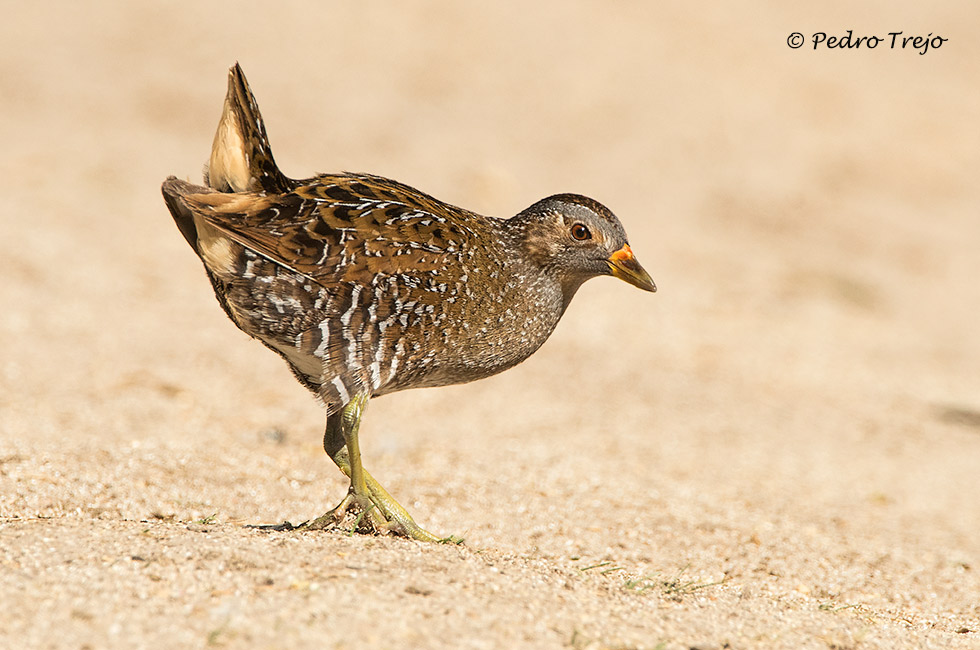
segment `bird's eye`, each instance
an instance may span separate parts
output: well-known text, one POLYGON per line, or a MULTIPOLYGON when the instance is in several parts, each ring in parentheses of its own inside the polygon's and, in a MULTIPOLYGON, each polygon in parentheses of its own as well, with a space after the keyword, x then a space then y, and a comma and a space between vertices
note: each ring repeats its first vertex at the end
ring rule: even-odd
POLYGON ((584 241, 590 239, 592 235, 588 228, 584 225, 580 223, 575 223, 571 228, 570 232, 573 238, 580 241, 584 241))

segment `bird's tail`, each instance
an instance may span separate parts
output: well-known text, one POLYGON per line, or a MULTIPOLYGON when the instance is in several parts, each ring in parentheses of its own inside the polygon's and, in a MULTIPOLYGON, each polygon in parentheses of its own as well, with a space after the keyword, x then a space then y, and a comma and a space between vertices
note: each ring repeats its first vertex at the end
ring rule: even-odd
POLYGON ((205 183, 213 189, 224 192, 258 192, 281 193, 289 190, 293 184, 278 168, 273 157, 260 111, 240 66, 237 62, 229 71, 228 88, 220 121, 214 138, 211 155, 205 176, 205 183))
POLYGON ((187 195, 214 192, 214 190, 187 182, 171 176, 162 184, 162 192, 167 206, 176 224, 187 241, 194 250, 198 251, 198 235, 193 209, 186 199, 187 195))

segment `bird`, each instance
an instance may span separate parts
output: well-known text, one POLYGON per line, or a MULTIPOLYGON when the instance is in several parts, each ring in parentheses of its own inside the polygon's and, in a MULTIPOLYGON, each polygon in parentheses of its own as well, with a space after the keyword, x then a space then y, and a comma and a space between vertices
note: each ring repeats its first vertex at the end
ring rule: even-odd
POLYGON ((403 183, 373 174, 342 172, 295 180, 284 175, 274 160, 263 118, 240 64, 229 69, 227 92, 202 185, 169 176, 161 186, 165 203, 184 238, 203 263, 220 306, 237 327, 281 356, 301 384, 310 390, 326 410, 323 449, 350 481, 347 493, 337 506, 295 528, 328 529, 354 518, 353 530, 430 542, 449 540, 426 531, 363 467, 359 444, 359 426, 369 400, 400 390, 465 383, 494 375, 524 361, 548 339, 583 281, 608 274, 652 293, 657 287, 634 256, 620 220, 600 202, 578 194, 557 194, 537 201, 511 218, 489 217, 446 203, 403 183))

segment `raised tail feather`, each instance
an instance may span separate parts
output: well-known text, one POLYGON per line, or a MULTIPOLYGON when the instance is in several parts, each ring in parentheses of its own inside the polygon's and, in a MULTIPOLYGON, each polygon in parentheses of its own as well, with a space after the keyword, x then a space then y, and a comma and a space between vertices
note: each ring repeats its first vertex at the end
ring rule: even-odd
POLYGON ((227 92, 221 117, 214 139, 210 160, 205 176, 205 186, 195 185, 172 176, 163 183, 162 190, 167 205, 182 234, 194 250, 199 252, 197 228, 194 217, 194 208, 184 197, 212 192, 264 192, 275 194, 289 191, 296 184, 279 170, 272 155, 260 111, 240 66, 236 63, 229 71, 227 92))
POLYGON ((240 66, 237 62, 229 71, 228 88, 220 121, 214 139, 205 181, 209 187, 222 192, 258 192, 281 193, 290 190, 294 183, 281 172, 275 163, 259 108, 240 66))

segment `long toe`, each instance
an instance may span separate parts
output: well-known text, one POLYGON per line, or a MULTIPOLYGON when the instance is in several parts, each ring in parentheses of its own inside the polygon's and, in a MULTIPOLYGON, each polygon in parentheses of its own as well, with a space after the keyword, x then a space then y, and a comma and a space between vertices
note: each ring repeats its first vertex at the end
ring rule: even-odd
POLYGON ((462 543, 462 539, 454 536, 442 537, 433 534, 418 525, 404 507, 399 504, 370 474, 366 474, 366 481, 371 497, 372 502, 387 521, 387 528, 389 532, 420 541, 431 542, 462 543))

